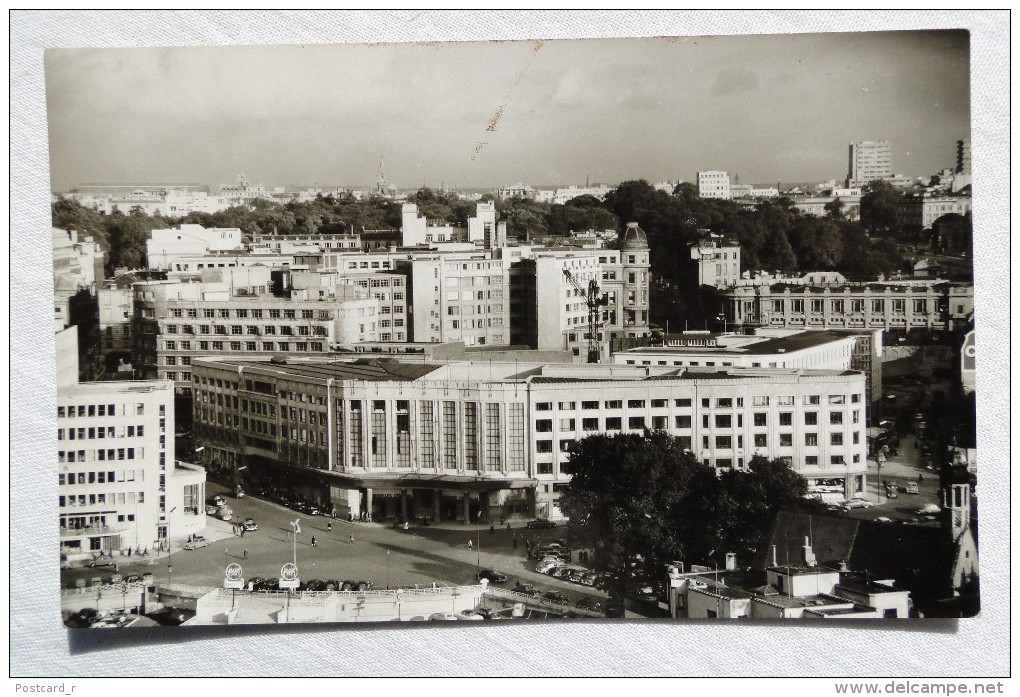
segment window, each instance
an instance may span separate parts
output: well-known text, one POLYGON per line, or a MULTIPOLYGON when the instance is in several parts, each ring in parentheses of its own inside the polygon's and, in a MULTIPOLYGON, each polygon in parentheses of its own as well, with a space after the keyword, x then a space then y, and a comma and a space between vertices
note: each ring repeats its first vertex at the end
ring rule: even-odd
POLYGON ((830 434, 830 441, 831 445, 836 446, 842 446, 844 443, 844 437, 842 433, 837 432, 830 434))
POLYGON ((715 417, 715 428, 732 428, 732 415, 726 414, 716 414, 715 417))
POLYGON ((599 401, 582 401, 582 410, 597 410, 599 407, 599 401))
POLYGON ((552 444, 552 440, 537 440, 536 443, 536 453, 550 453, 553 451, 552 444))
POLYGON ((779 447, 792 447, 793 443, 793 435, 788 433, 784 433, 779 436, 780 440, 779 447))
POLYGON ((805 425, 813 426, 818 424, 818 412, 804 412, 804 421, 805 425))
POLYGON ((544 419, 536 421, 535 431, 543 433, 548 432, 552 432, 552 419, 544 419))
POLYGON ((536 411, 548 411, 552 409, 552 402, 540 402, 536 404, 536 411))
POLYGON ((664 399, 655 399, 651 401, 651 408, 666 408, 668 405, 668 400, 664 399))
POLYGON ((627 404, 628 408, 632 409, 645 408, 645 400, 628 400, 627 404))
POLYGON ((839 455, 830 456, 830 465, 841 465, 845 463, 843 456, 839 455))
POLYGON ((760 427, 767 426, 767 414, 763 412, 757 412, 753 414, 753 425, 756 427, 760 427))
POLYGON ((767 434, 754 434, 754 446, 757 448, 767 448, 767 434))
POLYGON ((576 426, 575 419, 569 418, 564 418, 559 420, 559 429, 562 431, 574 431, 576 426))
POLYGON ((558 402, 558 409, 563 410, 574 410, 576 407, 576 402, 558 402))
POLYGON ((716 404, 716 408, 732 408, 733 404, 732 398, 718 398, 716 404))
POLYGON ((582 427, 584 431, 597 431, 599 427, 598 425, 599 421, 597 418, 586 418, 582 420, 582 427))
POLYGON ((622 417, 608 417, 606 420, 606 431, 618 430, 622 430, 622 417))
POLYGON ((793 416, 792 412, 781 412, 779 415, 779 426, 791 426, 793 422, 793 416))
POLYGON ((767 406, 769 405, 769 396, 756 396, 752 398, 752 406, 758 407, 767 406))
POLYGON ((843 412, 834 411, 830 413, 830 425, 843 425, 843 412))
POLYGON ((622 400, 609 400, 605 402, 605 409, 622 409, 622 400))
POLYGON ((715 436, 715 447, 718 449, 732 449, 732 436, 715 436))
POLYGON ((818 446, 818 440, 817 433, 805 433, 805 446, 818 446))
POLYGON ((804 395, 803 400, 803 404, 808 405, 820 405, 820 395, 804 395))
POLYGON ((641 429, 645 427, 645 421, 644 417, 630 417, 628 423, 628 427, 631 429, 641 429))
POLYGON ((692 400, 688 398, 686 399, 678 399, 674 400, 675 407, 680 408, 690 408, 692 405, 692 400))
POLYGON ((676 415, 675 418, 675 427, 679 429, 690 429, 692 426, 692 417, 689 415, 676 415))
POLYGON ((805 458, 805 465, 812 466, 818 466, 818 456, 814 455, 806 455, 805 458))

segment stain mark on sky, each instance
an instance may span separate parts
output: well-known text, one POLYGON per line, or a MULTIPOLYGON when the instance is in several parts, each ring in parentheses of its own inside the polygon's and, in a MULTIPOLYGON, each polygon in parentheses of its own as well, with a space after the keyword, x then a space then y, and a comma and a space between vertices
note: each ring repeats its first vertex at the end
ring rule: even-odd
MULTIPOLYGON (((543 40, 534 42, 532 53, 527 62, 518 73, 514 81, 508 90, 500 104, 492 116, 488 121, 485 132, 495 132, 497 126, 504 113, 508 103, 510 100, 514 90, 522 80, 534 59, 544 44, 543 40)), ((483 141, 479 141, 476 146, 473 154, 470 160, 475 160, 487 142, 483 141)))

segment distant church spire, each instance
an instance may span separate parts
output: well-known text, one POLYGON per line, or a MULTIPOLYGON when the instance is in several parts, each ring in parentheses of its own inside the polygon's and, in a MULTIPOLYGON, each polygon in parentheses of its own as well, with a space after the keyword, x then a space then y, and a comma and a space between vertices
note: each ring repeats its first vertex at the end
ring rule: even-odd
POLYGON ((380 194, 385 194, 390 187, 387 177, 383 158, 381 155, 380 159, 377 180, 377 192, 380 194))

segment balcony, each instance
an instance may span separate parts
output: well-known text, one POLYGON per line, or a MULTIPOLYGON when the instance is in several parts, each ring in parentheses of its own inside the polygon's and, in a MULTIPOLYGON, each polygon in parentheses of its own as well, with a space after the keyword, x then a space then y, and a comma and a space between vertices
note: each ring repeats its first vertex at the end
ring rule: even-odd
POLYGON ((119 535, 128 529, 129 524, 115 526, 95 525, 79 528, 61 528, 59 532, 60 539, 72 539, 84 537, 89 537, 119 535))

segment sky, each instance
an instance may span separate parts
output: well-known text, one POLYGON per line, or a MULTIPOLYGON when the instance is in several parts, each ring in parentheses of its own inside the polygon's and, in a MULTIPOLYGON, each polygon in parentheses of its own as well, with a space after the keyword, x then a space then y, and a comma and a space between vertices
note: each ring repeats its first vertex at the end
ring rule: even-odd
POLYGON ((891 140, 894 171, 914 177, 955 165, 955 143, 970 134, 969 38, 966 32, 919 31, 866 33, 458 43, 100 49, 50 49, 45 64, 52 189, 61 192, 84 183, 200 183, 215 190, 244 173, 250 182, 271 187, 316 184, 371 186, 383 158, 389 180, 398 187, 489 188, 519 182, 535 185, 670 179, 694 180, 698 170, 726 170, 744 183, 807 182, 846 177, 848 143, 857 140, 891 140))

